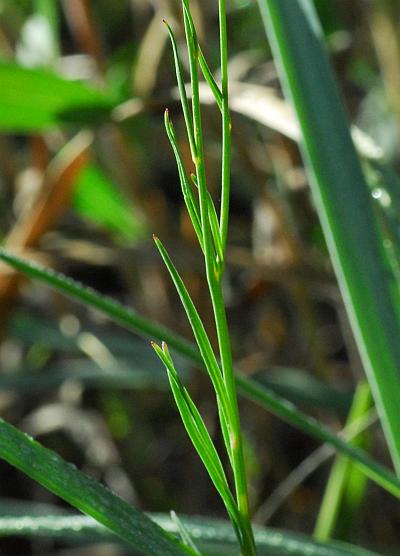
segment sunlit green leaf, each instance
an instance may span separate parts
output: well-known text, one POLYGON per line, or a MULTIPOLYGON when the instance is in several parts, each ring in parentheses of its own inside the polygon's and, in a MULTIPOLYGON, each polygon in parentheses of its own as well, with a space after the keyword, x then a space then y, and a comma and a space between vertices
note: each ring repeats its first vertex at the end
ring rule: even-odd
POLYGON ((104 94, 80 82, 66 80, 48 71, 27 69, 12 63, 0 62, 0 131, 15 132, 32 132, 50 128, 62 123, 96 124, 109 119, 114 102, 104 94))

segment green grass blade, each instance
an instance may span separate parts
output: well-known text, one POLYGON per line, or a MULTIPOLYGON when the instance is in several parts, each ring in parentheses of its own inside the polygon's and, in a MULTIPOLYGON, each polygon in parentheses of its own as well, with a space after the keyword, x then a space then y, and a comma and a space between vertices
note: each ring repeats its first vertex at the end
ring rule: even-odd
POLYGON ((238 524, 239 517, 235 503, 231 493, 221 461, 207 429, 201 416, 196 406, 190 396, 187 390, 182 383, 176 370, 166 344, 161 349, 157 344, 151 343, 154 349, 166 368, 172 392, 184 425, 189 436, 210 477, 221 497, 233 521, 238 524))
POLYGON ((315 419, 306 415, 298 409, 291 403, 281 398, 256 382, 237 375, 237 380, 238 386, 243 394, 254 402, 259 404, 263 407, 267 407, 278 417, 316 439, 328 444, 335 448, 338 452, 349 456, 357 467, 363 471, 367 477, 398 498, 400 498, 400 480, 388 469, 374 460, 362 450, 354 447, 348 442, 341 437, 332 432, 315 419))
MULTIPOLYGON (((76 541, 98 542, 113 541, 117 542, 117 538, 101 525, 89 517, 74 515, 54 515, 38 516, 33 514, 31 515, 0 517, 0 537, 15 536, 32 538, 39 537, 49 537, 69 541, 76 541)), ((268 528, 254 527, 257 546, 259 555, 264 556, 306 556, 379 556, 378 553, 345 543, 337 542, 320 543, 304 535, 268 528)), ((200 550, 206 554, 218 554, 222 556, 237 556, 238 548, 234 532, 230 524, 225 521, 180 516, 180 521, 200 550)), ((172 534, 180 534, 179 525, 167 514, 150 514, 150 518, 172 534)))
POLYGON ((210 194, 208 192, 208 212, 211 232, 215 248, 216 253, 218 257, 218 261, 222 264, 224 260, 224 253, 221 235, 220 233, 218 217, 216 211, 214 203, 210 194))
POLYGON ((205 365, 208 371, 214 387, 218 399, 221 403, 224 414, 228 408, 224 383, 219 365, 200 317, 180 276, 172 262, 166 250, 158 238, 154 238, 156 245, 173 281, 182 303, 193 331, 194 335, 205 365))
POLYGON ((85 305, 96 309, 118 323, 131 330, 138 331, 147 338, 154 338, 164 340, 178 351, 196 362, 202 362, 201 355, 193 344, 175 334, 170 330, 147 319, 109 297, 104 296, 74 280, 54 271, 47 269, 40 265, 26 261, 5 251, 0 248, 0 260, 6 262, 15 269, 25 274, 30 278, 39 280, 85 305))
MULTIPOLYGON (((218 217, 213 200, 209 192, 207 190, 208 213, 211 235, 214 243, 215 251, 218 256, 219 261, 222 263, 224 258, 221 235, 220 233, 218 217)), ((193 174, 190 175, 191 179, 195 187, 198 189, 197 177, 193 174)))
POLYGON ((201 114, 199 84, 199 74, 198 61, 199 51, 197 35, 191 14, 188 0, 182 0, 185 32, 189 56, 190 74, 192 97, 192 108, 194 132, 197 153, 194 161, 199 194, 199 201, 206 272, 208 284, 213 283, 214 269, 214 257, 213 248, 209 226, 207 180, 206 176, 201 114))
POLYGON ((0 418, 0 457, 23 472, 34 480, 84 513, 89 515, 145 554, 160 556, 177 556, 190 553, 175 539, 154 523, 144 514, 138 511, 99 483, 88 477, 66 462, 55 453, 45 448, 28 436, 4 421, 0 418))
POLYGON ((350 319, 396 470, 400 474, 400 326, 391 293, 387 266, 385 265, 367 185, 352 141, 341 101, 323 47, 320 28, 311 2, 304 0, 259 0, 261 12, 286 89, 292 100, 302 131, 305 156, 311 177, 311 185, 329 249, 350 319))
POLYGON ((194 134, 193 123, 189 103, 186 92, 185 80, 183 76, 183 72, 178 52, 175 36, 169 24, 164 20, 171 41, 174 59, 177 80, 180 97, 185 121, 185 125, 187 130, 188 138, 192 156, 194 158, 196 157, 197 149, 194 134))
MULTIPOLYGON (((153 322, 141 316, 112 299, 84 286, 72 279, 34 263, 28 262, 18 257, 0 249, 0 259, 26 275, 56 289, 75 300, 97 310, 119 324, 150 339, 164 340, 177 351, 195 363, 203 364, 203 359, 197 348, 191 343, 168 329, 153 322)), ((316 439, 331 445, 340 453, 348 455, 364 472, 369 478, 400 499, 400 481, 387 469, 371 458, 361 450, 355 448, 314 419, 308 416, 266 387, 249 378, 236 374, 237 385, 242 395, 265 409, 272 411, 278 417, 316 439)))
POLYGON ((171 520, 175 523, 184 544, 191 547, 194 552, 196 556, 202 556, 193 541, 188 531, 178 516, 175 511, 171 511, 170 514, 171 520))
POLYGON ((204 251, 203 238, 198 204, 193 192, 190 180, 184 165, 183 161, 177 142, 173 125, 169 118, 169 113, 166 109, 164 118, 165 120, 165 126, 166 132, 174 153, 178 170, 182 192, 186 207, 202 250, 204 251))
MULTIPOLYGON (((348 485, 353 467, 351 461, 348 457, 342 456, 338 456, 333 465, 322 501, 314 531, 314 536, 317 540, 324 541, 333 537, 336 525, 339 515, 346 487, 348 485)), ((356 434, 350 442, 356 445, 360 442, 359 430, 357 430, 357 422, 364 417, 366 413, 370 410, 372 401, 369 386, 367 382, 361 382, 358 386, 356 391, 351 409, 345 426, 356 425, 356 434)))
POLYGON ((203 75, 207 82, 215 98, 217 105, 222 112, 222 93, 209 67, 202 51, 201 47, 199 45, 199 64, 202 71, 203 75))

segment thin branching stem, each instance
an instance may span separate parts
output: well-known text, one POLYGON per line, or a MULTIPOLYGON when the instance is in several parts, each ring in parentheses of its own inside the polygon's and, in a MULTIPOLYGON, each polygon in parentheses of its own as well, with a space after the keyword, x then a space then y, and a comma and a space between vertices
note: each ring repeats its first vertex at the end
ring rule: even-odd
MULTIPOLYGON (((222 79, 221 88, 222 140, 221 198, 219 229, 215 230, 210 219, 210 198, 207 186, 199 90, 199 64, 208 75, 210 73, 205 60, 199 61, 200 53, 196 32, 190 12, 189 0, 183 0, 184 21, 186 38, 189 50, 190 73, 192 93, 192 119, 193 127, 189 130, 189 135, 192 139, 191 151, 196 172, 195 182, 198 188, 201 230, 207 281, 211 298, 218 340, 224 387, 223 397, 228 401, 226 409, 219 403, 221 424, 234 477, 236 500, 239 522, 237 530, 243 556, 256 556, 256 549, 249 514, 247 483, 243 452, 243 446, 232 357, 232 352, 223 294, 222 283, 228 226, 230 186, 230 168, 231 148, 228 86, 227 39, 225 1, 219 1, 221 70, 222 79), (218 234, 216 242, 214 233, 218 234)), ((178 77, 186 122, 190 120, 186 95, 183 89, 181 71, 175 42, 172 31, 169 32, 173 43, 178 77)))

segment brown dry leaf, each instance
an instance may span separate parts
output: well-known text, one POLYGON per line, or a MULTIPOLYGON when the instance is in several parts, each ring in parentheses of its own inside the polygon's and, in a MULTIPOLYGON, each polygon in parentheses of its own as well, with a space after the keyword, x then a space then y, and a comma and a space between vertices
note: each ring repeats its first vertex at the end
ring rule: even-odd
MULTIPOLYGON (((10 232, 4 244, 4 248, 26 255, 33 248, 37 246, 43 234, 53 228, 69 206, 73 186, 77 176, 84 166, 89 162, 89 149, 93 139, 92 133, 83 131, 74 136, 49 164, 45 173, 40 193, 36 201, 29 210, 23 211, 10 232)), ((1 317, 3 321, 14 298, 17 294, 21 276, 2 265, 0 276, 0 299, 1 317)))

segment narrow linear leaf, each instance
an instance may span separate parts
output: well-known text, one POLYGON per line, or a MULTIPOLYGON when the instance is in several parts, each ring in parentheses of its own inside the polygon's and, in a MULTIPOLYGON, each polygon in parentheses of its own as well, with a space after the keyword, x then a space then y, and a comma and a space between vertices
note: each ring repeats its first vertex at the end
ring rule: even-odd
POLYGON ((194 543, 187 529, 183 524, 179 517, 175 511, 171 511, 170 514, 171 520, 176 524, 179 534, 183 541, 186 545, 191 547, 194 552, 197 556, 201 556, 201 554, 194 543))
POLYGON ((175 156, 176 161, 183 195, 186 207, 202 250, 204 251, 203 238, 198 204, 194 196, 189 178, 183 162, 183 160, 177 143, 173 125, 169 118, 169 113, 167 109, 165 112, 165 128, 175 156))
POLYGON ((304 156, 311 178, 311 187, 352 327, 374 397, 395 468, 400 475, 400 414, 398 410, 400 401, 400 321, 392 294, 388 269, 383 255, 368 189, 351 137, 346 117, 324 49, 321 30, 312 2, 305 0, 258 0, 264 22, 287 93, 291 99, 299 121, 303 138, 304 156))
POLYGON ((196 157, 197 151, 196 143, 194 134, 193 123, 188 98, 186 92, 185 79, 184 79, 175 36, 169 24, 164 20, 166 26, 169 34, 172 46, 177 80, 181 103, 183 111, 188 137, 190 147, 192 155, 192 157, 196 157))
POLYGON ((172 392, 183 423, 188 434, 199 456, 203 462, 211 479, 220 495, 226 507, 234 522, 238 523, 239 517, 235 503, 230 491, 224 470, 218 454, 207 429, 201 416, 189 393, 182 383, 176 370, 166 344, 161 348, 153 342, 152 345, 160 359, 164 364, 166 368, 172 392))
POLYGON ((204 361, 216 392, 217 398, 221 403, 222 409, 225 413, 228 407, 225 389, 220 368, 203 324, 195 306, 177 270, 173 264, 164 246, 158 238, 154 238, 156 245, 173 281, 183 305, 204 361))
MULTIPOLYGON (((214 203, 211 196, 207 190, 207 202, 208 214, 210 226, 211 233, 214 244, 215 250, 220 262, 223 262, 224 258, 222 243, 222 240, 219 227, 219 222, 214 203)), ((198 185, 197 178, 193 173, 190 177, 193 184, 198 190, 198 185)))
POLYGON ((224 256, 223 249, 222 240, 219 227, 219 222, 214 203, 212 199, 210 194, 208 192, 208 211, 210 226, 215 248, 218 258, 221 263, 224 261, 224 256))
MULTIPOLYGON (((74 515, 51 515, 43 516, 28 515, 22 516, 0 517, 0 537, 13 536, 34 537, 47 536, 66 540, 109 541, 118 541, 117 537, 113 535, 104 527, 89 517, 74 515)), ((330 542, 326 543, 318 542, 307 536, 270 528, 254 527, 259 556, 327 556, 381 556, 376 553, 357 546, 340 542, 330 542)), ((181 515, 179 519, 200 550, 206 553, 212 548, 213 552, 222 555, 237 556, 238 548, 234 532, 230 523, 223 521, 189 517, 181 515)), ((150 514, 150 518, 170 533, 179 534, 179 528, 177 524, 168 514, 150 514)))
MULTIPOLYGON (((197 364, 203 364, 203 359, 197 348, 190 342, 166 328, 141 316, 112 299, 84 286, 73 279, 37 264, 25 260, 0 249, 0 259, 27 276, 37 280, 61 292, 75 300, 99 311, 115 322, 150 339, 154 338, 160 341, 165 341, 178 352, 197 364)), ((370 479, 395 496, 400 498, 400 480, 389 470, 374 460, 361 450, 354 447, 313 418, 308 416, 291 403, 282 398, 266 387, 253 380, 236 373, 237 386, 241 394, 261 407, 270 411, 283 420, 316 439, 332 446, 340 453, 348 455, 370 479)))
POLYGON ((208 65, 201 48, 199 46, 199 64, 202 71, 203 75, 207 82, 215 98, 217 104, 220 110, 222 110, 222 104, 223 100, 222 97, 222 93, 208 65))
POLYGON ((0 249, 0 259, 31 278, 39 280, 89 307, 95 308, 116 322, 131 330, 139 331, 148 338, 154 338, 165 341, 183 354, 199 363, 202 359, 200 354, 194 345, 174 333, 165 327, 152 322, 134 311, 125 307, 117 301, 109 297, 100 294, 94 290, 62 274, 46 268, 36 263, 25 261, 19 257, 0 249))
POLYGON ((176 540, 154 523, 144 514, 136 510, 123 500, 99 483, 88 477, 66 462, 55 453, 47 449, 11 425, 0 419, 0 457, 19 469, 46 488, 78 509, 87 514, 145 554, 160 556, 178 556, 189 553, 176 540))

